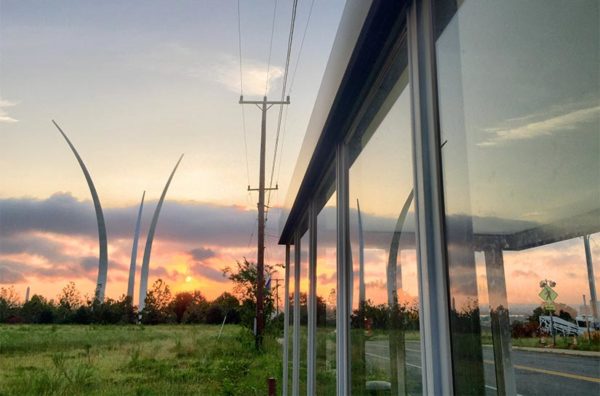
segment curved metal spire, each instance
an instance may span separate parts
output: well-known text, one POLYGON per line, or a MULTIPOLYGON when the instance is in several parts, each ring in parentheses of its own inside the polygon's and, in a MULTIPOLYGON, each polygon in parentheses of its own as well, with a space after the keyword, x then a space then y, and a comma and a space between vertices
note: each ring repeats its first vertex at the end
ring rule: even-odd
POLYGON ((54 120, 52 120, 53 123, 62 135, 74 154, 83 172, 92 196, 97 220, 99 243, 99 263, 97 285, 95 293, 95 298, 99 301, 103 301, 105 293, 107 278, 108 263, 107 252, 107 236, 106 227, 100 201, 91 177, 83 161, 75 148, 64 132, 54 120))
POLYGON ((359 254, 359 309, 364 309, 364 305, 366 301, 366 295, 364 273, 364 248, 365 250, 362 219, 359 201, 358 197, 357 199, 358 226, 359 254))
POLYGON ((142 311, 145 305, 145 301, 147 290, 150 257, 151 253, 153 240, 158 219, 163 202, 172 179, 177 168, 183 157, 182 153, 168 179, 161 196, 156 207, 148 233, 144 253, 141 271, 141 277, 139 293, 138 313, 142 311))
POLYGON ((414 190, 411 190, 402 208, 398 218, 392 238, 388 260, 387 271, 388 306, 390 314, 390 322, 389 347, 392 394, 406 394, 406 357, 404 332, 402 328, 402 314, 398 302, 398 296, 397 292, 398 288, 402 289, 401 266, 397 266, 400 240, 405 221, 414 196, 414 190))
POLYGON ((141 219, 145 194, 144 190, 139 208, 135 229, 132 250, 130 266, 128 283, 127 296, 133 298, 135 278, 136 267, 136 263, 138 248, 138 243, 140 231, 141 219))
POLYGON ((390 246, 387 269, 388 295, 388 302, 390 306, 398 302, 396 292, 398 288, 402 289, 402 278, 398 276, 397 271, 401 271, 401 267, 397 267, 397 261, 399 249, 399 245, 403 227, 414 196, 414 190, 411 190, 405 201, 398 218, 397 221, 390 246))

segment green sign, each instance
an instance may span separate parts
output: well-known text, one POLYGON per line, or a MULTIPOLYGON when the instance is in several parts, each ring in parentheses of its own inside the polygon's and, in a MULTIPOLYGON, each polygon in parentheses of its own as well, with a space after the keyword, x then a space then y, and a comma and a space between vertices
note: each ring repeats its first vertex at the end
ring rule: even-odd
POLYGON ((555 311, 555 305, 552 303, 544 303, 543 306, 544 309, 548 311, 555 311))
POLYGON ((546 285, 545 285, 540 292, 539 295, 540 298, 545 301, 546 304, 552 304, 558 296, 558 295, 550 286, 546 285))

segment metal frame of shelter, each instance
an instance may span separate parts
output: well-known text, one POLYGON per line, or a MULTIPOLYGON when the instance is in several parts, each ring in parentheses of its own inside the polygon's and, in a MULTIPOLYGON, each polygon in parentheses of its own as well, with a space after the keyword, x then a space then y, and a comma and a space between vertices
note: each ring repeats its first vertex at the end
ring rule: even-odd
MULTIPOLYGON (((350 326, 352 274, 349 241, 349 169, 355 158, 349 146, 353 136, 364 133, 384 104, 386 97, 403 72, 407 71, 412 105, 412 140, 416 228, 397 237, 400 248, 411 248, 417 250, 423 394, 454 394, 450 320, 447 249, 445 233, 439 110, 438 105, 433 0, 397 1, 371 1, 349 0, 346 5, 307 132, 318 136, 302 155, 309 157, 295 168, 300 181, 292 185, 293 203, 284 217, 279 244, 286 245, 285 314, 283 353, 283 394, 288 395, 288 362, 291 354, 292 368, 291 395, 299 395, 299 293, 295 292, 293 333, 289 329, 290 302, 288 298, 292 278, 297 292, 300 284, 300 239, 308 230, 309 293, 308 297, 307 394, 315 394, 316 362, 316 290, 316 221, 318 213, 334 190, 336 194, 337 247, 336 386, 338 395, 351 395, 350 344, 350 326), (293 260, 294 275, 288 271, 293 260), (287 347, 292 336, 292 351, 287 347)), ((511 234, 473 234, 473 251, 484 252, 487 276, 496 279, 490 292, 490 305, 507 307, 503 254, 505 250, 521 250, 600 232, 600 209, 582 216, 511 234)), ((510 334, 508 330, 508 311, 492 317, 492 327, 496 332, 493 342, 498 394, 516 394, 513 369, 510 358, 510 334)))

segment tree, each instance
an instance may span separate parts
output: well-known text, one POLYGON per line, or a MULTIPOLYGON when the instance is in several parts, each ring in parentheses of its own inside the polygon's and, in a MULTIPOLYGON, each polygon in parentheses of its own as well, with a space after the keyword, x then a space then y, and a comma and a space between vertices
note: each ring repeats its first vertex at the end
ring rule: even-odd
MULTIPOLYGON (((253 328, 253 323, 256 312, 257 276, 257 267, 255 262, 249 262, 245 257, 243 262, 236 261, 237 270, 227 267, 222 270, 224 275, 234 283, 234 292, 241 302, 240 315, 242 323, 248 327, 253 328)), ((264 312, 267 324, 274 310, 274 302, 272 293, 272 289, 264 288, 263 292, 264 300, 264 312)), ((264 264, 265 275, 272 276, 276 271, 277 267, 284 267, 280 264, 272 265, 264 264)))
POLYGON ((219 324, 223 321, 224 315, 224 313, 222 307, 218 304, 213 301, 209 306, 207 311, 206 314, 206 323, 209 324, 219 324))
POLYGON ((209 305, 207 301, 200 292, 194 292, 194 299, 192 302, 187 308, 181 320, 185 323, 206 323, 206 315, 209 305))
POLYGON ((541 315, 545 315, 544 309, 541 307, 536 307, 533 312, 532 316, 529 317, 529 322, 532 322, 539 323, 539 318, 541 315))
POLYGON ((142 317, 141 321, 145 324, 152 324, 167 323, 173 321, 175 317, 174 313, 169 309, 171 303, 172 297, 169 286, 161 279, 158 279, 153 285, 151 290, 147 294, 145 301, 145 306, 141 313, 142 317))
POLYGON ((82 299, 81 294, 76 287, 75 282, 71 281, 62 289, 62 293, 58 295, 57 300, 58 298, 59 306, 70 311, 79 308, 82 303, 82 299))
POLYGON ((188 292, 180 292, 182 293, 177 293, 171 303, 171 309, 174 313, 176 318, 177 323, 181 323, 184 314, 188 307, 192 302, 193 298, 192 294, 188 292))
MULTIPOLYGON (((90 314, 94 323, 107 324, 125 324, 130 323, 132 324, 136 322, 136 311, 130 296, 123 295, 117 300, 107 298, 102 303, 95 300, 92 301, 91 310, 90 314)), ((85 312, 78 312, 81 320, 86 320, 85 312)))
POLYGON ((228 292, 224 292, 212 302, 220 306, 224 315, 227 315, 227 323, 240 323, 240 304, 238 300, 235 296, 228 292))
POLYGON ((4 322, 12 316, 16 314, 18 309, 19 303, 19 298, 13 286, 7 288, 3 287, 0 288, 0 322, 4 322))
POLYGON ((25 321, 31 323, 52 323, 54 319, 54 314, 55 308, 52 303, 47 301, 44 297, 37 295, 33 295, 29 301, 23 305, 21 309, 21 313, 25 321))
POLYGON ((562 310, 561 309, 558 316, 562 319, 570 322, 574 322, 573 318, 569 312, 562 310))
POLYGON ((75 284, 72 280, 63 288, 61 293, 57 296, 58 304, 56 311, 56 316, 55 320, 60 323, 71 323, 73 320, 73 314, 82 304, 81 293, 77 289, 75 284))

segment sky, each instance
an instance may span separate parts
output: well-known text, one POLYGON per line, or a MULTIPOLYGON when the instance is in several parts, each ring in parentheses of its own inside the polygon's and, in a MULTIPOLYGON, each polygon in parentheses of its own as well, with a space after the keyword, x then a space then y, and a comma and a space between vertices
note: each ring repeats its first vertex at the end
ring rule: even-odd
MULTIPOLYGON (((141 257, 150 218, 167 178, 180 154, 186 154, 170 186, 161 214, 153 246, 149 285, 160 276, 176 291, 198 289, 211 299, 232 288, 220 270, 244 258, 256 259, 256 193, 247 193, 247 185, 258 185, 260 113, 253 105, 242 110, 239 104, 240 88, 237 1, 62 1, 58 3, 0 0, 0 269, 0 286, 13 285, 23 296, 26 288, 53 299, 68 281, 74 281, 81 291, 91 296, 96 281, 98 245, 95 217, 89 189, 74 156, 50 120, 56 120, 77 148, 94 180, 107 221, 109 252, 107 296, 117 298, 126 291, 135 218, 142 193, 146 192, 136 280, 136 297, 141 257)), ((345 2, 316 0, 307 26, 312 1, 299 2, 287 85, 291 99, 281 136, 274 180, 280 189, 272 194, 267 231, 267 263, 282 262, 284 250, 276 244, 279 209, 299 151, 345 2)), ((240 1, 240 13, 243 92, 246 99, 260 99, 266 92, 270 100, 279 100, 289 31, 292 1, 240 1)), ((271 174, 278 110, 275 106, 267 115, 267 178, 271 174)))
MULTIPOLYGON (((73 1, 49 2, 0 0, 0 286, 13 285, 24 295, 27 288, 53 299, 67 282, 74 281, 81 291, 91 296, 96 281, 98 245, 95 217, 88 187, 75 158, 50 120, 56 120, 77 148, 94 179, 106 217, 109 245, 108 297, 117 298, 126 291, 135 218, 142 193, 146 191, 136 281, 150 218, 168 176, 180 155, 186 154, 170 186, 153 245, 149 285, 160 276, 176 291, 199 289, 210 299, 233 288, 221 270, 246 257, 253 261, 256 255, 256 194, 246 190, 258 184, 260 113, 255 106, 239 106, 240 84, 237 1, 73 1)), ((513 15, 514 5, 470 2, 464 4, 437 43, 442 133, 449 143, 443 148, 446 207, 450 215, 472 215, 476 232, 512 232, 595 209, 600 199, 598 73, 598 38, 585 31, 596 15, 571 13, 567 24, 557 3, 544 7, 544 19, 535 5, 520 8, 520 15, 513 15)), ((356 235, 356 200, 360 198, 366 241, 365 256, 367 297, 376 303, 386 302, 385 266, 396 218, 412 186, 410 138, 410 91, 405 87, 350 171, 351 234, 356 235)), ((299 1, 288 85, 291 102, 286 108, 274 179, 280 189, 272 194, 267 231, 266 263, 282 263, 285 250, 277 245, 279 217, 345 3, 340 0, 316 0, 307 26, 312 0, 299 1)), ((246 99, 280 99, 292 0, 240 1, 243 93, 246 99)), ((507 293, 510 304, 536 304, 539 279, 554 276, 561 300, 576 307, 587 289, 583 243, 579 238, 522 252, 504 252, 507 293)), ((318 292, 327 298, 335 284, 335 244, 319 241, 318 292)), ((407 301, 418 297, 416 255, 411 248, 401 250, 403 297, 407 301)), ((475 267, 466 277, 483 305, 487 304, 487 280, 482 255, 477 252, 475 267)), ((267 160, 269 176, 272 163, 278 110, 276 106, 268 112, 267 160)), ((600 258, 600 235, 591 237, 592 256, 600 258)), ((600 281, 599 259, 595 259, 596 279, 600 281)), ((412 207, 405 223, 414 224, 412 207)), ((300 289, 308 289, 305 276, 300 289)), ((458 284, 452 294, 462 294, 458 284)))

